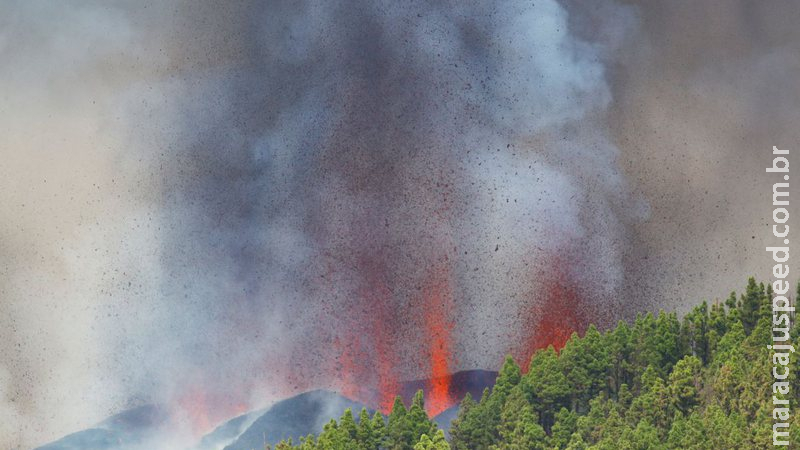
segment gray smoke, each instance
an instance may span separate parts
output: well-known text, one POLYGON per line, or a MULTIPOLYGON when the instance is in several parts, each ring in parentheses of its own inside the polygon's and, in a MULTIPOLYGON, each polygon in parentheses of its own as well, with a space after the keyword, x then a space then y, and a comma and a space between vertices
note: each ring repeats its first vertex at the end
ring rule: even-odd
MULTIPOLYGON (((652 308, 671 306, 683 311, 703 299, 716 300, 732 289, 741 290, 748 276, 771 279, 771 257, 763 248, 776 244, 769 227, 772 223, 771 186, 777 180, 764 171, 771 162, 772 145, 795 150, 800 134, 795 124, 800 118, 800 85, 795 81, 800 65, 800 30, 791 24, 800 18, 800 7, 790 0, 766 3, 746 1, 728 2, 648 1, 636 2, 642 26, 620 51, 620 63, 612 77, 615 101, 611 124, 614 135, 622 151, 619 163, 636 189, 651 204, 651 219, 636 225, 631 236, 636 245, 625 260, 629 271, 627 290, 640 302, 652 308)), ((799 226, 795 215, 788 221, 793 229, 799 226)))
MULTIPOLYGON (((604 68, 614 42, 581 40, 570 34, 567 12, 555 2, 511 3, 503 6, 382 2, 359 6, 329 3, 275 3, 267 10, 252 9, 231 37, 237 63, 191 73, 179 110, 188 127, 173 152, 164 196, 169 219, 165 259, 170 313, 163 317, 168 336, 189 347, 178 350, 185 363, 205 366, 198 376, 226 379, 287 363, 287 369, 263 384, 273 386, 293 371, 302 387, 331 383, 331 362, 352 329, 363 339, 353 350, 356 359, 388 358, 400 378, 424 377, 428 369, 424 291, 444 278, 455 300, 453 368, 490 367, 532 333, 537 319, 529 314, 542 275, 554 254, 569 253, 568 277, 587 284, 591 302, 613 302, 623 280, 622 262, 627 224, 647 213, 642 202, 631 197, 616 164, 617 151, 604 124, 604 111, 612 99, 604 68), (374 334, 376 327, 392 347, 387 357, 374 334)), ((628 9, 615 8, 616 19, 605 26, 627 28, 634 22, 628 9)), ((378 384, 378 378, 357 381, 378 384)))
POLYGON ((586 320, 606 324, 643 310, 682 308, 740 285, 748 274, 768 274, 762 253, 769 219, 769 182, 763 174, 767 149, 796 141, 798 87, 790 75, 798 69, 797 7, 790 3, 643 2, 634 4, 563 2, 328 2, 140 2, 111 6, 101 2, 77 2, 71 5, 9 1, 0 20, 0 88, 4 133, 0 133, 0 253, 0 447, 30 447, 86 427, 123 408, 144 403, 167 404, 186 426, 170 438, 176 442, 226 417, 296 391, 317 387, 340 388, 347 377, 376 389, 381 377, 348 373, 348 358, 371 367, 386 358, 400 380, 427 376, 430 369, 426 316, 432 291, 453 298, 446 317, 452 324, 451 370, 496 367, 502 356, 528 342, 541 318, 534 313, 555 270, 579 292, 586 320))

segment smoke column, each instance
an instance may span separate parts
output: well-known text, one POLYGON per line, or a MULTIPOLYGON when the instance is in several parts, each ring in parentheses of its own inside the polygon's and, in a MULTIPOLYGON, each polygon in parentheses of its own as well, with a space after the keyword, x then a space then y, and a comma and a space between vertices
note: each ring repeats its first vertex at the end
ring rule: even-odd
MULTIPOLYGON (((241 53, 248 55, 234 69, 209 70, 191 82, 178 110, 188 125, 186 140, 173 152, 164 193, 169 223, 163 264, 167 275, 164 290, 174 311, 166 317, 166 326, 191 318, 172 338, 192 345, 180 353, 189 365, 206 366, 211 355, 217 378, 228 379, 245 368, 259 381, 247 381, 279 393, 325 385, 387 409, 401 380, 428 377, 441 379, 457 369, 494 366, 509 351, 526 360, 533 348, 560 343, 590 317, 602 323, 622 280, 621 258, 626 224, 645 211, 630 195, 616 164, 617 152, 601 122, 611 97, 603 63, 604 44, 584 42, 570 34, 566 11, 555 2, 513 3, 502 6, 381 2, 354 6, 334 3, 278 4, 244 24, 241 53), (555 306, 566 313, 567 323, 546 313, 555 306)), ((430 389, 432 395, 446 395, 446 380, 430 389)), ((214 384, 203 370, 197 383, 207 389, 214 384)), ((431 398, 428 406, 440 411, 448 400, 431 398)))
POLYGON ((769 10, 744 2, 698 7, 694 3, 541 1, 531 2, 357 2, 132 2, 126 5, 87 1, 67 6, 35 1, 5 1, 0 19, 0 113, 4 132, 0 134, 0 446, 29 448, 85 427, 127 407, 150 403, 165 405, 177 420, 175 441, 193 438, 231 416, 311 388, 329 388, 384 410, 401 381, 426 378, 429 411, 436 412, 451 404, 449 374, 462 369, 496 368, 508 352, 525 362, 535 348, 559 344, 591 322, 606 325, 644 310, 679 308, 729 289, 767 266, 746 255, 762 249, 750 236, 761 236, 759 213, 736 217, 736 198, 753 198, 762 164, 752 152, 765 136, 742 139, 747 122, 777 138, 796 138, 785 131, 797 113, 798 88, 785 73, 797 68, 795 11, 788 2, 769 10), (779 115, 762 118, 764 92, 779 115), (708 269, 721 256, 723 277, 708 269))

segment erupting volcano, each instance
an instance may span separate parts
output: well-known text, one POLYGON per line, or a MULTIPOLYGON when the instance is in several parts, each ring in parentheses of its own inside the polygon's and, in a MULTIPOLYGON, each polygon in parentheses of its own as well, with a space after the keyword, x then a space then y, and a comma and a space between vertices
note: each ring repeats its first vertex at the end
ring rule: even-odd
MULTIPOLYGON (((151 153, 161 210, 152 216, 152 293, 123 282, 113 298, 130 307, 118 315, 128 320, 113 355, 137 349, 119 368, 130 390, 154 403, 176 405, 196 432, 212 427, 227 415, 263 407, 275 401, 322 388, 387 414, 398 394, 408 403, 415 389, 424 389, 427 413, 435 416, 461 401, 465 391, 478 395, 486 379, 470 382, 475 371, 496 368, 509 352, 524 366, 538 347, 562 347, 572 332, 585 328, 587 314, 620 290, 626 228, 639 214, 616 160, 618 151, 602 120, 612 92, 605 78, 606 43, 586 42, 571 31, 570 11, 557 2, 547 0, 496 5, 478 1, 459 4, 457 14, 438 2, 288 2, 242 11, 239 20, 223 25, 226 50, 191 54, 230 55, 231 70, 224 64, 205 64, 195 78, 175 77, 181 91, 165 109, 174 112, 185 128, 154 140, 165 153, 151 153)), ((223 17, 213 10, 204 16, 213 21, 223 17)), ((118 281, 102 279, 112 290, 118 281)), ((116 324, 107 331, 118 337, 116 324)))
MULTIPOLYGON (((170 416, 175 421, 175 443, 142 448, 188 448, 177 440, 202 434, 235 416, 318 391, 307 404, 324 405, 331 397, 388 414, 397 395, 408 404, 417 389, 423 389, 428 414, 451 417, 466 391, 478 396, 509 353, 525 371, 535 351, 552 345, 558 351, 591 323, 602 330, 637 313, 660 309, 687 312, 692 296, 710 297, 745 276, 770 270, 737 236, 754 245, 770 211, 764 195, 780 196, 764 174, 762 151, 797 143, 797 2, 577 0, 311 1, 42 1, 6 0, 0 9, 0 118, 0 432, 0 448, 29 448, 125 410, 149 407, 124 417, 170 416)), ((539 415, 549 435, 552 415, 539 415)))
POLYGON ((163 196, 168 199, 168 246, 162 263, 171 277, 164 282, 166 298, 184 309, 165 309, 168 320, 196 316, 195 327, 204 331, 198 344, 196 334, 179 328, 172 334, 190 350, 181 356, 194 367, 208 368, 209 391, 233 390, 257 404, 315 389, 329 389, 386 413, 398 394, 407 400, 409 385, 424 389, 427 411, 434 416, 460 401, 465 391, 458 373, 497 367, 510 352, 525 366, 535 350, 550 345, 561 348, 572 333, 584 330, 588 315, 619 290, 623 280, 621 247, 627 226, 639 213, 616 162, 617 150, 601 119, 612 92, 605 80, 604 44, 588 43, 570 32, 569 12, 556 2, 513 2, 501 8, 469 1, 455 17, 436 4, 388 2, 347 7, 339 2, 287 3, 253 29, 237 30, 236 36, 260 36, 242 43, 241 74, 219 76, 197 85, 221 94, 217 108, 180 105, 194 124, 191 143, 180 148, 163 196))
MULTIPOLYGON (((386 414, 390 412, 394 398, 399 395, 407 401, 414 395, 412 389, 423 389, 425 393, 426 411, 433 417, 459 402, 471 387, 458 384, 471 381, 467 378, 453 376, 459 367, 455 355, 454 333, 458 324, 457 319, 450 257, 444 257, 428 274, 420 284, 418 298, 415 303, 423 319, 402 321, 391 311, 392 293, 387 280, 374 274, 384 274, 385 270, 371 270, 368 283, 373 289, 362 289, 353 306, 360 312, 349 316, 342 338, 336 338, 332 349, 337 355, 335 367, 338 380, 334 385, 344 396, 371 406, 386 414), (406 363, 400 358, 402 343, 395 342, 392 336, 410 332, 419 335, 421 347, 418 351, 424 356, 419 365, 419 373, 426 375, 419 381, 403 381, 398 377, 406 363)), ((536 278, 540 282, 532 293, 528 311, 527 327, 520 331, 522 337, 516 347, 508 348, 526 369, 533 352, 551 345, 560 351, 573 332, 583 332, 587 324, 585 305, 577 286, 559 257, 553 256, 547 266, 536 278)), ((382 267, 373 259, 369 259, 372 269, 382 267)))
POLYGON ((453 361, 452 350, 452 335, 454 324, 451 317, 454 307, 450 282, 449 269, 446 265, 446 259, 444 266, 434 271, 431 277, 430 285, 425 288, 424 294, 425 300, 422 304, 427 305, 424 322, 426 338, 429 348, 429 385, 426 391, 426 408, 430 415, 435 416, 451 406, 454 402, 461 400, 452 398, 451 387, 451 373, 453 361))
MULTIPOLYGON (((335 339, 334 350, 339 354, 337 371, 339 380, 338 387, 343 395, 373 406, 385 413, 389 412, 395 397, 405 392, 397 375, 402 368, 402 361, 397 360, 397 348, 400 344, 392 345, 392 332, 405 324, 395 323, 400 319, 389 312, 391 292, 380 278, 369 281, 373 289, 363 291, 357 304, 359 309, 358 319, 346 323, 348 328, 344 333, 344 339, 335 339)), ((452 317, 455 305, 451 289, 449 270, 446 257, 442 264, 433 270, 421 290, 419 305, 423 306, 418 331, 425 346, 424 353, 426 357, 420 368, 427 375, 424 389, 426 396, 426 408, 429 414, 436 415, 460 400, 451 393, 451 380, 454 361, 452 335, 455 324, 452 317)), ((382 271, 370 271, 377 274, 382 271)))

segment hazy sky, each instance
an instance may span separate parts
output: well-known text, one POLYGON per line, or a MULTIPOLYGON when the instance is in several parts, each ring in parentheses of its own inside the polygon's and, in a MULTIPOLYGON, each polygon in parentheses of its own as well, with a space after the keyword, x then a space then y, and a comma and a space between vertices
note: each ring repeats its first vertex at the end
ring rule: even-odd
POLYGON ((800 139, 800 7, 793 1, 559 2, 409 2, 225 2, 60 2, 0 0, 0 351, 0 447, 29 448, 86 427, 124 408, 151 402, 164 403, 191 422, 201 400, 218 413, 210 421, 309 387, 344 389, 355 382, 381 390, 390 372, 400 379, 430 376, 431 341, 447 343, 448 370, 497 367, 502 356, 537 344, 549 312, 572 320, 555 325, 605 324, 657 308, 682 311, 703 299, 715 299, 743 286, 748 275, 769 276, 771 176, 764 171, 773 145, 793 150, 800 139))

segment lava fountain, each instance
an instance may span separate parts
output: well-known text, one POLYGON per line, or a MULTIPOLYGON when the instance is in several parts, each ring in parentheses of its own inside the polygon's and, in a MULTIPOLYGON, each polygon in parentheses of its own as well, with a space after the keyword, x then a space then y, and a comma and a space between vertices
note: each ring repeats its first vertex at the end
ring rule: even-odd
POLYGON ((428 286, 424 293, 426 310, 424 316, 425 333, 428 346, 428 353, 430 368, 428 380, 428 390, 426 394, 426 409, 431 416, 437 415, 451 406, 456 402, 451 393, 452 375, 451 375, 453 359, 452 354, 452 333, 454 324, 450 316, 453 310, 454 304, 450 282, 449 269, 446 264, 447 257, 445 263, 434 271, 428 286))
POLYGON ((548 267, 538 279, 543 280, 535 294, 529 311, 529 316, 535 328, 528 335, 527 339, 522 339, 522 347, 517 350, 516 354, 517 360, 523 363, 522 368, 527 371, 532 355, 535 351, 552 346, 558 351, 564 346, 574 332, 582 333, 588 325, 587 316, 585 310, 588 306, 580 294, 578 283, 574 280, 560 256, 554 256, 549 259, 548 267))

